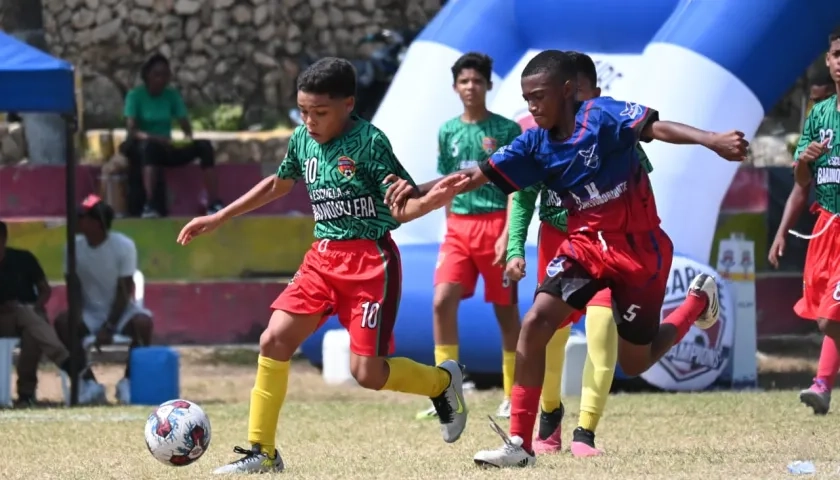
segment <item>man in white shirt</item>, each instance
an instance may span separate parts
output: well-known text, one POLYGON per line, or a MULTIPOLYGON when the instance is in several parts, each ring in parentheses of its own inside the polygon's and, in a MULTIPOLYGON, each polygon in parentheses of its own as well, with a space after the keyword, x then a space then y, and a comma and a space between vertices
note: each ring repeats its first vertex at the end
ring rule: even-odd
MULTIPOLYGON (((97 346, 111 343, 115 334, 122 334, 132 338, 131 348, 150 345, 152 335, 152 313, 134 302, 134 287, 133 276, 137 268, 137 251, 133 240, 121 233, 110 231, 114 215, 113 209, 96 195, 89 195, 79 208, 78 234, 76 238, 76 268, 82 294, 82 321, 78 338, 80 342, 86 335, 95 334, 97 346)), ((82 381, 79 392, 79 403, 96 403, 105 401, 105 388, 96 379, 88 368, 82 375, 82 381)), ((70 332, 67 313, 63 313, 55 320, 55 328, 63 343, 70 349, 70 332)), ((130 401, 129 368, 127 364, 124 378, 116 385, 116 398, 122 404, 130 401)), ((65 275, 66 271, 66 253, 65 249, 65 275)))

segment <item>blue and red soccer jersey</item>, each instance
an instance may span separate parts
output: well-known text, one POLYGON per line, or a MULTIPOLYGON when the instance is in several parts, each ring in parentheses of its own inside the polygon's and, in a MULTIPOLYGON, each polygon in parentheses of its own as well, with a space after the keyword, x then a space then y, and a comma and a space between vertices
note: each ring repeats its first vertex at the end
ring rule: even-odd
POLYGON ((481 165, 481 171, 507 194, 541 182, 560 195, 569 213, 569 232, 584 228, 600 231, 642 232, 657 229, 660 224, 650 183, 635 147, 645 126, 658 118, 658 111, 635 103, 618 101, 610 97, 598 97, 582 103, 577 112, 574 132, 568 139, 561 141, 551 139, 547 130, 539 128, 528 130, 518 137, 509 145, 501 148, 481 165))

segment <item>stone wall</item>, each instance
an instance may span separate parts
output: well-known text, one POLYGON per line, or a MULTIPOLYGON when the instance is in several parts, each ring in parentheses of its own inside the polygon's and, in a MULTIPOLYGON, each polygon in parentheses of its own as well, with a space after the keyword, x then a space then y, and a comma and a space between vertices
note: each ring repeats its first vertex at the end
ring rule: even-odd
POLYGON ((120 121, 123 95, 136 84, 139 65, 152 53, 161 52, 173 62, 174 80, 191 106, 223 103, 244 103, 252 110, 256 108, 283 109, 293 102, 294 80, 299 70, 299 59, 304 55, 314 56, 337 55, 351 57, 358 54, 356 42, 365 35, 383 28, 420 28, 440 9, 441 0, 42 0, 45 33, 51 52, 76 64, 83 71, 86 118, 92 126, 112 126, 120 121))

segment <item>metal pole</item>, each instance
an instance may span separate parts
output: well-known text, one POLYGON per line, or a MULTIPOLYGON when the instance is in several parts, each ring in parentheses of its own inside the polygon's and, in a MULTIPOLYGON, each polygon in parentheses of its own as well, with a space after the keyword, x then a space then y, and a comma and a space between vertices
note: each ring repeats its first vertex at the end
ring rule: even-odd
POLYGON ((81 322, 81 292, 76 269, 76 237, 78 217, 76 202, 76 157, 74 143, 74 138, 76 131, 76 113, 64 115, 66 126, 65 144, 66 152, 66 220, 67 246, 66 285, 70 349, 70 368, 71 378, 70 405, 74 406, 78 403, 79 377, 83 355, 82 347, 79 337, 79 329, 81 322))

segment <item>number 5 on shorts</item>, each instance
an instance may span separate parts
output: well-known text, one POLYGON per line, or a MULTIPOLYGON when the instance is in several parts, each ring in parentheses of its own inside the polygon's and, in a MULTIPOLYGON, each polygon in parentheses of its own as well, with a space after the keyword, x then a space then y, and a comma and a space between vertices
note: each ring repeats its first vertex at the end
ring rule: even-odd
POLYGON ((631 322, 635 319, 637 315, 637 310, 641 307, 635 304, 631 304, 627 309, 622 318, 627 322, 631 322))
POLYGON ((379 312, 381 307, 379 302, 374 302, 366 301, 361 304, 362 312, 361 327, 364 328, 374 329, 378 326, 379 312))

